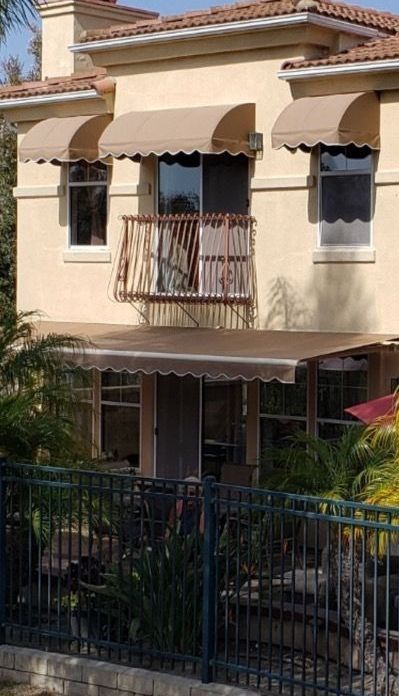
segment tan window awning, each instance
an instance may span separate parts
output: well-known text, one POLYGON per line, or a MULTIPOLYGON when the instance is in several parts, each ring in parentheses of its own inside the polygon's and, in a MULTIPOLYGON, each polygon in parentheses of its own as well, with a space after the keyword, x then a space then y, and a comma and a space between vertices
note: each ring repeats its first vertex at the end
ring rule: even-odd
POLYGON ((248 155, 254 155, 249 148, 249 133, 255 129, 255 104, 249 104, 211 106, 145 111, 133 111, 117 117, 107 128, 100 139, 100 152, 102 157, 112 156, 116 158, 146 156, 151 154, 160 155, 167 153, 175 154, 179 152, 190 153, 197 151, 204 153, 220 153, 226 151, 232 154, 244 153, 248 155))
POLYGON ((303 148, 308 149, 321 143, 330 146, 342 146, 352 144, 361 147, 366 145, 373 149, 380 149, 380 107, 377 95, 373 92, 363 93, 338 94, 325 96, 300 98, 290 104, 279 116, 272 130, 272 145, 274 149, 285 147, 289 149, 303 148))
POLYGON ((98 145, 99 139, 104 130, 111 120, 111 115, 98 115, 96 116, 79 116, 47 119, 38 123, 31 128, 21 143, 19 154, 20 161, 25 162, 32 161, 41 163, 48 162, 72 162, 82 160, 93 162, 99 159, 98 145))
POLYGON ((191 375, 195 377, 203 377, 252 380, 258 378, 265 381, 277 379, 283 382, 295 382, 295 369, 299 362, 333 355, 340 355, 361 349, 366 353, 368 348, 380 345, 385 341, 393 339, 391 335, 343 333, 332 333, 212 329, 208 328, 138 327, 126 327, 114 325, 59 323, 43 322, 38 326, 41 333, 65 333, 89 339, 92 343, 81 353, 74 353, 72 361, 87 369, 94 368, 105 370, 168 374, 173 373, 179 376, 191 375))

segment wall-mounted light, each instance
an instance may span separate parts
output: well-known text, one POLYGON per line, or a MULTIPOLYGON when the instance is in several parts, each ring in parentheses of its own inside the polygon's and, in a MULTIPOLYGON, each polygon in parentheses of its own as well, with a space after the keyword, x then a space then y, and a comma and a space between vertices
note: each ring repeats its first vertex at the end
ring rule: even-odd
POLYGON ((249 132, 249 144, 250 150, 255 151, 257 159, 261 157, 263 152, 263 133, 259 132, 249 132))

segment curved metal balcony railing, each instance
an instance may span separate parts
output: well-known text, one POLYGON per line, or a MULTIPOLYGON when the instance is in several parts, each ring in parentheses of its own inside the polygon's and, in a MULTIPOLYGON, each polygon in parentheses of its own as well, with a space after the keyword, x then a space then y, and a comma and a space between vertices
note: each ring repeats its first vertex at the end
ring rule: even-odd
POLYGON ((255 294, 254 244, 255 219, 247 215, 223 214, 182 214, 178 215, 141 215, 123 216, 123 226, 116 271, 114 293, 118 301, 132 301, 243 304, 252 304, 255 294))

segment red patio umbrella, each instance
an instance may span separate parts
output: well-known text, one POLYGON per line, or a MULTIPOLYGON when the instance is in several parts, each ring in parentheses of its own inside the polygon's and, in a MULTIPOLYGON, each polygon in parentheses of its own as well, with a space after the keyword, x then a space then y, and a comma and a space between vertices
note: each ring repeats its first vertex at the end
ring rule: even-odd
POLYGON ((365 402, 345 409, 345 412, 355 417, 367 425, 379 419, 393 419, 395 412, 395 408, 398 404, 398 394, 391 394, 386 396, 365 402))

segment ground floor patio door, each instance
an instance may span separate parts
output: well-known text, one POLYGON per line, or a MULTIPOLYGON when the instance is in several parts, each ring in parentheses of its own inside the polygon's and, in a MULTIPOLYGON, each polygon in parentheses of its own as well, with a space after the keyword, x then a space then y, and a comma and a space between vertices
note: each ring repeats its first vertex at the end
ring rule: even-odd
POLYGON ((188 376, 183 378, 172 375, 165 376, 157 375, 157 416, 156 439, 156 476, 162 478, 176 478, 181 479, 191 476, 199 476, 200 447, 201 437, 201 380, 188 376))

